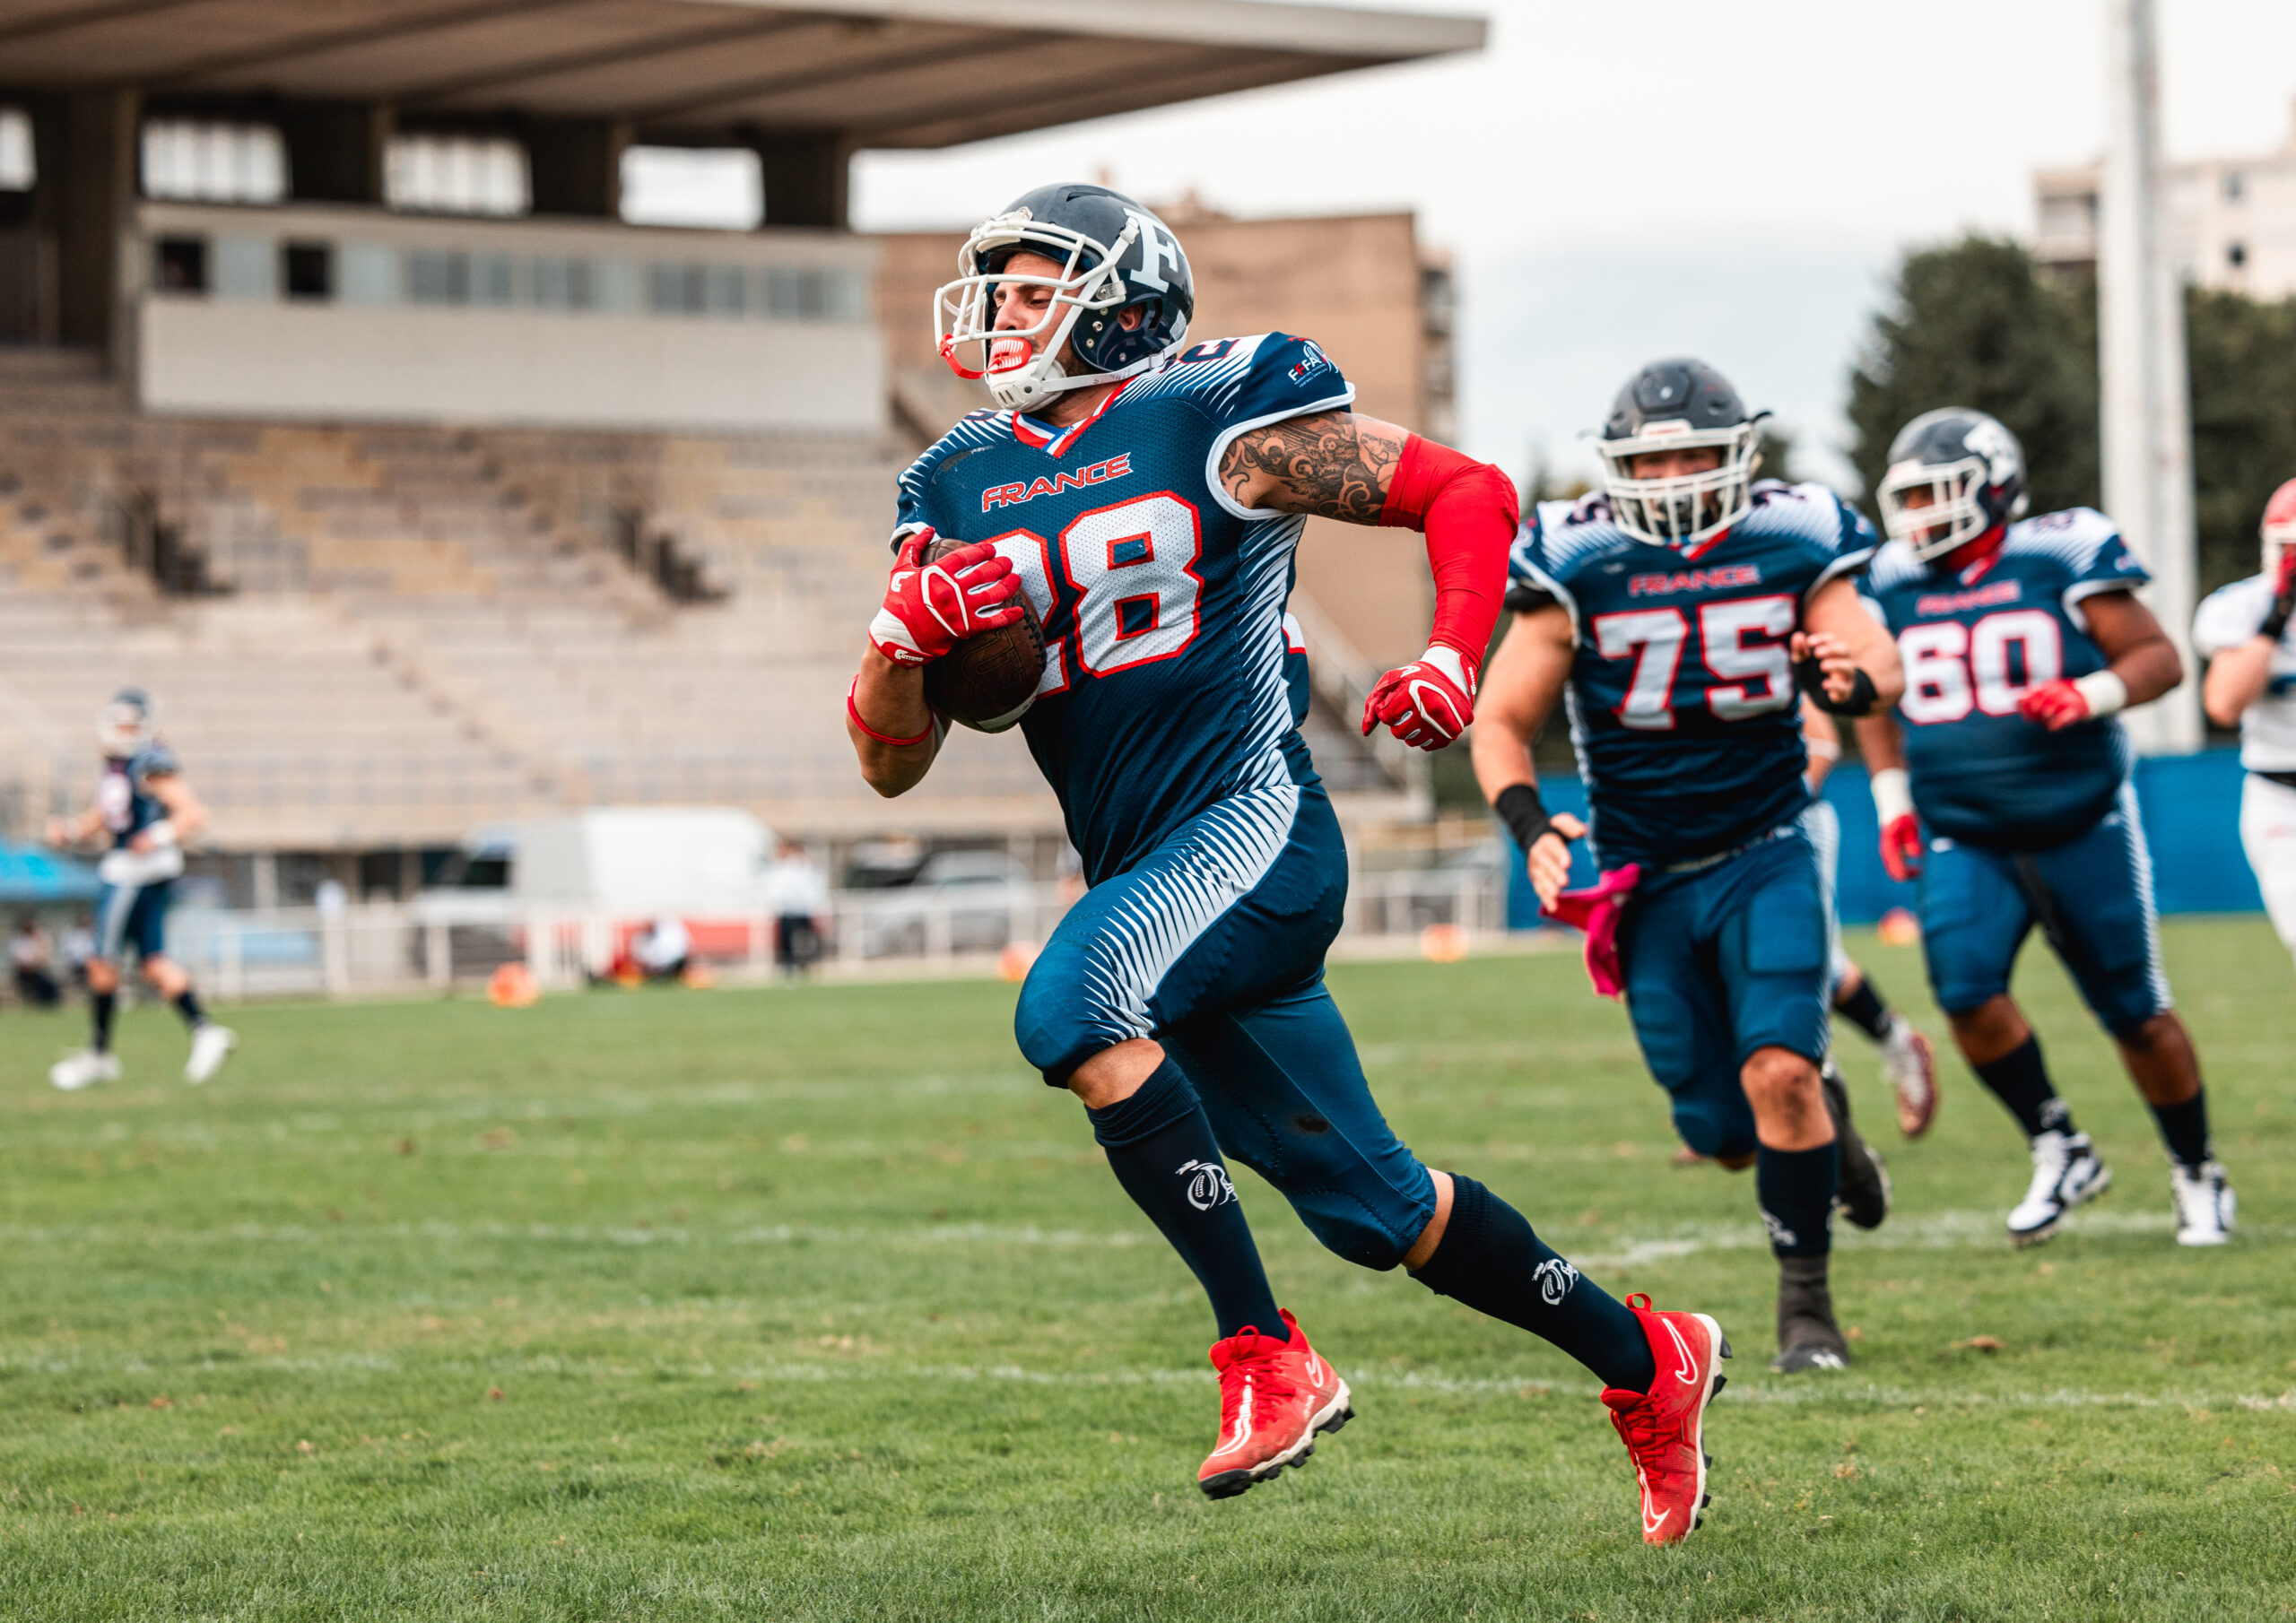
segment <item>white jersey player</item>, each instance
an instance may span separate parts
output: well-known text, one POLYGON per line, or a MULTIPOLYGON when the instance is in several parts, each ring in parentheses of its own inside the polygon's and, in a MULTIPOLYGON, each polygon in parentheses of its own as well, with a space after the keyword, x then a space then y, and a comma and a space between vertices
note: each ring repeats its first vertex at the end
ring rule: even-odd
POLYGON ((2292 952, 2296 952, 2296 638, 2290 632, 2291 608, 2296 608, 2296 478, 2281 485, 2266 506, 2262 526, 2263 571, 2222 588, 2205 600, 2196 617, 2192 640, 2196 654, 2210 662, 2203 691, 2210 719, 2222 726, 2239 725, 2245 780, 2240 813, 2241 839, 2274 928, 2292 952))

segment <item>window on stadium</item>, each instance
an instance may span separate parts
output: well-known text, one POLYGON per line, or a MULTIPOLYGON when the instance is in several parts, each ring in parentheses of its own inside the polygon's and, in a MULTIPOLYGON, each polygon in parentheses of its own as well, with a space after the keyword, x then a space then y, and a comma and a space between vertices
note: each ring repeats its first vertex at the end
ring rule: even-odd
POLYGON ((203 293, 209 291, 207 241, 202 237, 170 237, 158 238, 154 245, 153 277, 157 289, 168 292, 203 293))
POLYGON ((763 219, 762 171, 757 152, 748 149, 694 149, 631 146, 623 152, 621 171, 622 219, 631 224, 739 230, 755 230, 763 219))
POLYGON ((278 204, 289 195, 287 152, 280 131, 274 126, 178 119, 159 119, 143 126, 141 147, 144 195, 163 200, 258 204, 278 204))
POLYGON ((0 191, 30 191, 37 178, 32 127, 29 116, 21 108, 0 106, 0 191))
POLYGON ((326 300, 335 295, 334 249, 326 242, 288 241, 281 245, 281 286, 285 295, 292 300, 326 300))
POLYGON ((385 198, 387 207, 406 212, 481 215, 504 217, 524 215, 531 210, 531 193, 526 155, 522 144, 506 138, 413 135, 392 137, 387 146, 385 159, 385 198))

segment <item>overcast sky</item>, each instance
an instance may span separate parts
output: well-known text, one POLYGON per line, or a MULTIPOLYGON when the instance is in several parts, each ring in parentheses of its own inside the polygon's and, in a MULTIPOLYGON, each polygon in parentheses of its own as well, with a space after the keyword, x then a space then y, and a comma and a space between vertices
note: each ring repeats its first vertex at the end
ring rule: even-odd
MULTIPOLYGON (((1923 0, 1918 4, 1813 0, 1639 0, 1633 5, 1512 0, 1478 5, 1388 0, 1414 9, 1484 12, 1492 42, 1481 56, 1345 75, 935 152, 864 153, 854 168, 854 221, 862 230, 968 225, 1037 183, 1099 174, 1152 202, 1195 189, 1208 204, 1245 216, 1414 208, 1424 239, 1457 254, 1464 308, 1460 348, 1463 435, 1471 448, 1521 473, 1539 454, 1563 470, 1587 464, 1577 440, 1624 376, 1653 355, 1686 349, 1704 354, 1803 436, 1811 472, 1838 474, 1843 374, 1898 249, 1973 229, 2029 234, 2032 168, 2089 160, 2102 148, 2101 0, 1923 0)), ((2288 142, 2296 89, 2296 4, 2289 0, 2161 0, 2166 136, 2171 156, 2266 152, 2288 142)), ((1345 334, 1315 334, 1344 364, 1345 334)))

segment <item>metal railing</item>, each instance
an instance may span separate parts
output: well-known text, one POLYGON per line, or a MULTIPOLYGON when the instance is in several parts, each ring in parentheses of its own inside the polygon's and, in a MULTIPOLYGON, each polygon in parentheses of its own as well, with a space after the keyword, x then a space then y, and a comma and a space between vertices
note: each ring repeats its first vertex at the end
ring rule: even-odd
MULTIPOLYGON (((507 900, 445 911, 416 904, 368 903, 329 911, 312 907, 242 911, 185 907, 171 916, 170 950, 219 1000, 397 995, 478 985, 507 963, 521 963, 544 990, 574 988, 607 974, 639 918, 590 910, 520 907, 507 900)), ((1013 883, 836 892, 826 916, 819 968, 831 976, 942 972, 991 965, 1014 946, 1024 964, 1050 933, 1078 894, 1072 885, 1013 883)), ((1504 928, 1504 877, 1478 869, 1433 869, 1356 874, 1344 933, 1350 938, 1413 938, 1432 924, 1452 924, 1474 934, 1504 928)), ((698 959, 728 980, 763 979, 774 971, 777 924, 770 914, 736 913, 687 916, 698 959)))

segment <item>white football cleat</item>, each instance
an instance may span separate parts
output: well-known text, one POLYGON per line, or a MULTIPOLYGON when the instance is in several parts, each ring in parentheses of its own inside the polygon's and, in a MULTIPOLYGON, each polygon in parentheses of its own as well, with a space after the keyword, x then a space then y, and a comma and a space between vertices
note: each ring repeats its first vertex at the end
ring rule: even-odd
POLYGON ((2178 1226, 2176 1237, 2179 1245, 2205 1246, 2226 1244, 2234 1223, 2237 1200, 2221 1166, 2212 1160, 2193 1170, 2172 1163, 2172 1201, 2178 1226))
POLYGON ((184 1070, 185 1080, 193 1085, 202 1084, 215 1075, 237 1044, 236 1034, 230 1028, 205 1021, 193 1031, 191 1052, 184 1070))
POLYGON ((1882 1070, 1892 1088, 1901 1134, 1909 1139, 1918 1138, 1927 1131, 1936 1113, 1939 1097, 1936 1086, 1934 1054, 1927 1037, 1900 1016, 1891 1035, 1882 1046, 1882 1070))
POLYGON ((121 1074, 121 1065, 117 1054, 107 1051, 100 1054, 91 1049, 73 1053, 50 1068, 49 1079, 53 1086, 61 1090, 80 1090, 101 1082, 117 1080, 121 1074))
POLYGON ((2044 1241, 2055 1233, 2064 1216, 2072 1209, 2101 1194, 2111 1184, 2111 1173, 2096 1155, 2086 1133, 2070 1135, 2052 1128, 2031 1140, 2032 1178, 2023 1200, 2007 1216, 2007 1229, 2013 1245, 2026 1246, 2044 1241))

